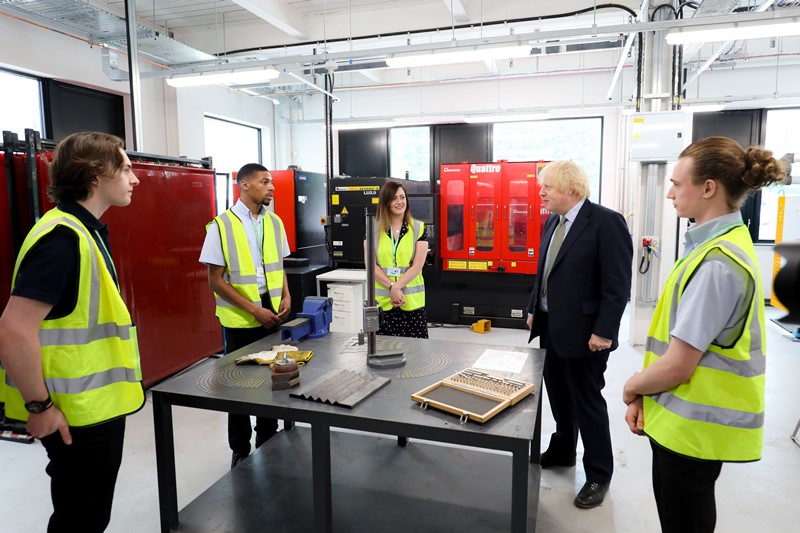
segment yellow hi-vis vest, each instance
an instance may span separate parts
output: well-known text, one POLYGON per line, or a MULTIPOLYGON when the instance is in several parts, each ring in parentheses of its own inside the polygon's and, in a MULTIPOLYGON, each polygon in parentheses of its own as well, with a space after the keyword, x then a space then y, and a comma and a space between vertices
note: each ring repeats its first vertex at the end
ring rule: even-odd
POLYGON ((668 391, 644 396, 644 432, 663 447, 682 455, 699 459, 725 461, 750 461, 760 459, 763 444, 765 358, 764 307, 757 261, 750 235, 744 225, 738 225, 725 234, 714 237, 691 252, 673 267, 655 311, 647 341, 644 367, 648 366, 666 353, 680 300, 687 284, 708 253, 715 249, 721 251, 744 268, 753 280, 755 289, 741 335, 732 346, 710 345, 702 356, 692 378, 668 391))
MULTIPOLYGON (((416 242, 423 234, 425 226, 421 221, 413 220, 413 230, 407 232, 405 238, 400 241, 394 254, 392 241, 385 231, 378 230, 375 239, 376 259, 379 267, 386 273, 390 280, 397 281, 413 263, 416 252, 416 242), (399 275, 395 276, 389 275, 391 268, 398 268, 399 275)), ((417 276, 410 281, 401 291, 405 297, 405 303, 400 308, 407 311, 419 309, 425 306, 425 287, 421 271, 417 276)), ((376 279, 375 284, 376 304, 384 310, 391 310, 392 306, 389 288, 382 285, 376 279)))
MULTIPOLYGON (((79 272, 77 302, 71 313, 65 317, 43 320, 39 331, 42 353, 42 369, 45 383, 53 402, 64 414, 70 426, 79 427, 97 424, 135 412, 144 405, 144 395, 141 383, 141 371, 136 329, 102 254, 89 230, 74 216, 55 208, 44 215, 35 225, 24 241, 15 267, 14 280, 24 257, 40 239, 58 226, 69 228, 78 235, 79 251, 79 272)), ((24 400, 10 377, 6 375, 6 416, 19 420, 27 420, 28 414, 24 407, 24 400)))
MULTIPOLYGON (((242 221, 229 209, 214 219, 220 232, 222 248, 226 264, 224 279, 249 301, 258 307, 262 306, 257 282, 255 262, 251 255, 242 221)), ((263 227, 261 249, 268 292, 274 312, 279 309, 283 288, 284 275, 282 250, 284 229, 281 218, 267 210, 262 220, 263 227)), ((224 327, 233 328, 252 328, 262 326, 253 315, 231 304, 215 293, 216 303, 216 315, 224 327)))

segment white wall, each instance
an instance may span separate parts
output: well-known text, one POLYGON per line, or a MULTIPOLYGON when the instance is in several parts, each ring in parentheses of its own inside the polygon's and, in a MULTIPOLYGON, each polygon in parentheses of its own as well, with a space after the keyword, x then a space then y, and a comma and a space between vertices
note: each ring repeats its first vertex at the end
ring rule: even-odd
POLYGON ((271 101, 261 98, 246 96, 234 91, 217 86, 207 86, 205 87, 190 87, 177 89, 176 114, 177 118, 179 155, 194 159, 215 154, 205 154, 204 118, 207 113, 219 118, 223 118, 261 128, 263 141, 271 143, 264 146, 264 162, 270 164, 274 159, 272 136, 274 107, 271 101))

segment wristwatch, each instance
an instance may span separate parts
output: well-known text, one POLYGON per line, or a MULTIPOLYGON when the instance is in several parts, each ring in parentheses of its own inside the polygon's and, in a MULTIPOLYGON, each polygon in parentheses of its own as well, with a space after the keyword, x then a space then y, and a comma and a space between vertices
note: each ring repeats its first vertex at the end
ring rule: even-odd
POLYGON ((390 292, 394 284, 394 282, 390 282, 389 287, 390 292))
POLYGON ((39 414, 43 412, 53 406, 52 399, 48 396, 46 400, 40 401, 33 401, 25 403, 25 408, 29 413, 34 414, 39 414))

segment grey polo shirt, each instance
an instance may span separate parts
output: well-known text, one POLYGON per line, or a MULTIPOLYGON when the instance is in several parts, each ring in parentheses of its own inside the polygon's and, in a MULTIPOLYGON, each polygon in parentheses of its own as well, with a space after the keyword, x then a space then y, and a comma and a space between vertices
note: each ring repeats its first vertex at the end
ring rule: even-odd
MULTIPOLYGON (((242 222, 250 251, 255 263, 259 293, 264 295, 267 291, 267 286, 261 255, 260 243, 258 243, 254 229, 254 224, 260 227, 267 210, 265 206, 262 207, 257 219, 252 217, 248 207, 239 199, 231 210, 242 222)), ((208 228, 200 256, 199 262, 208 265, 225 266, 226 262, 223 253, 220 235, 216 222, 212 221, 208 228)), ((291 252, 285 231, 283 231, 283 243, 282 247, 283 257, 289 256, 291 252)))
MULTIPOLYGON (((752 279, 744 268, 721 251, 716 250, 709 253, 698 268, 686 287, 677 310, 676 322, 669 334, 680 339, 704 353, 711 344, 727 347, 733 345, 739 337, 744 327, 747 314, 753 302, 755 283, 761 281, 752 279)), ((684 254, 688 254, 708 240, 716 236, 728 226, 742 223, 741 215, 738 211, 692 227, 687 231, 684 254)))

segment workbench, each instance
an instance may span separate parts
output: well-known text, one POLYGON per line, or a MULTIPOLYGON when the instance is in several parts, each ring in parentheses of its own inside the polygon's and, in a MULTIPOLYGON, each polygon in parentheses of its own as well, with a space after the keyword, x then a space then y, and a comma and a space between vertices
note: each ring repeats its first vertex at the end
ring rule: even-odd
POLYGON ((392 531, 534 531, 539 491, 540 413, 543 351, 531 348, 507 348, 529 354, 522 372, 503 376, 536 384, 535 393, 483 424, 458 422, 460 417, 430 408, 423 410, 409 395, 471 365, 490 346, 455 342, 378 336, 379 349, 401 343, 408 363, 400 369, 371 369, 366 366, 366 348, 357 346, 352 335, 335 332, 324 338, 294 343, 300 350, 313 350, 314 356, 301 370, 301 387, 330 372, 345 369, 392 379, 390 383, 352 409, 290 397, 290 390, 272 391, 268 366, 230 366, 238 356, 267 349, 280 341, 277 333, 220 359, 201 364, 152 388, 161 525, 162 531, 392 531), (311 425, 280 432, 178 513, 172 417, 172 405, 283 419, 311 425), (232 386, 218 379, 222 372, 239 377, 244 386, 232 386), (399 446, 397 436, 411 437, 406 447, 399 446))

